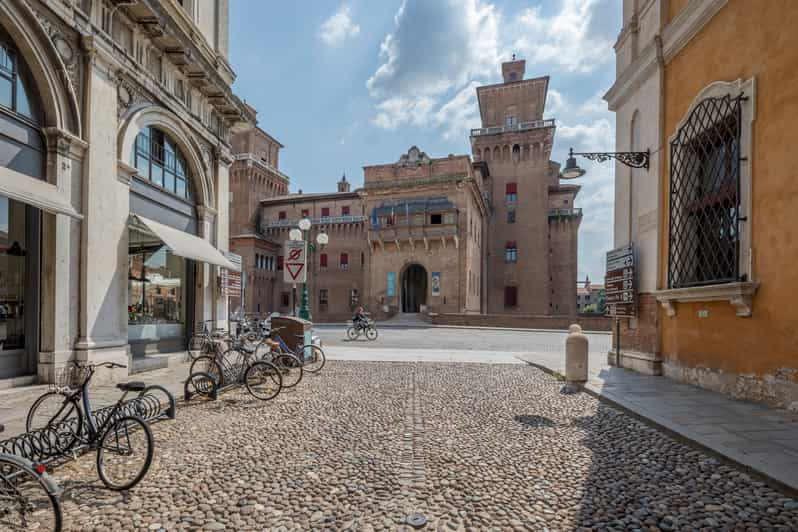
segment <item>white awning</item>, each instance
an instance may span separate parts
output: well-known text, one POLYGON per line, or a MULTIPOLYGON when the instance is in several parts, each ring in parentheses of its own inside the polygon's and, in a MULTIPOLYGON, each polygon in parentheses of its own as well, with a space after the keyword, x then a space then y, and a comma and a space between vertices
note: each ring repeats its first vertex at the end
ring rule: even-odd
POLYGON ((216 248, 206 240, 141 216, 133 214, 134 218, 144 225, 165 243, 171 250, 173 254, 186 258, 220 266, 230 270, 239 271, 239 269, 216 248))
POLYGON ((51 213, 62 214, 78 219, 83 219, 82 215, 73 208, 68 201, 65 193, 56 186, 47 182, 21 173, 6 167, 0 167, 0 194, 9 198, 38 208, 51 213))

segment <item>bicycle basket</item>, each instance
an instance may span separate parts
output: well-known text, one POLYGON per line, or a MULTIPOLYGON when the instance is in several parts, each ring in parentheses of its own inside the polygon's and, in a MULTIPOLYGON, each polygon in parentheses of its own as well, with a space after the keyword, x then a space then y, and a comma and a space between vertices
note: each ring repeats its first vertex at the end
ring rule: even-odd
POLYGON ((51 384, 51 388, 56 389, 62 389, 67 388, 74 389, 80 387, 89 375, 89 368, 79 366, 73 363, 67 363, 63 368, 56 370, 54 382, 51 384))

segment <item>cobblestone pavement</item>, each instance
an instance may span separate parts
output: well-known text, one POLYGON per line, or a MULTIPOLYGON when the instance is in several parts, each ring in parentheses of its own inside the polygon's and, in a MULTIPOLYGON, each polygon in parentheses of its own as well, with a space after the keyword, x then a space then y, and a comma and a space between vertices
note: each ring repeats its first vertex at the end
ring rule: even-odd
POLYGON ((67 530, 305 530, 309 529, 392 530, 401 528, 408 513, 416 511, 427 517, 427 530, 571 530, 589 526, 595 529, 702 530, 798 530, 798 501, 781 495, 739 471, 675 441, 584 394, 561 395, 561 383, 539 370, 525 365, 330 361, 320 375, 307 377, 297 388, 263 405, 240 391, 227 392, 215 403, 199 402, 179 408, 177 421, 154 424, 157 456, 148 477, 131 493, 121 494, 99 490, 92 454, 57 470, 55 476, 67 489, 64 505, 67 530))

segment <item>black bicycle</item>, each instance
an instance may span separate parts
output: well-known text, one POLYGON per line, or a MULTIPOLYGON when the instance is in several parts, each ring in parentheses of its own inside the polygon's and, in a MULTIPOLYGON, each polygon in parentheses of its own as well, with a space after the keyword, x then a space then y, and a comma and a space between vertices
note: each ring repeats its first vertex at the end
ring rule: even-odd
POLYGON ((146 386, 143 382, 130 382, 116 384, 123 394, 112 408, 101 410, 103 416, 98 420, 91 409, 89 398, 89 384, 97 368, 123 368, 127 367, 110 361, 97 364, 71 364, 73 378, 68 379, 77 386, 45 393, 36 400, 29 411, 26 423, 27 431, 42 430, 46 433, 47 454, 52 456, 65 455, 81 444, 97 451, 96 459, 98 474, 103 483, 111 490, 120 491, 131 489, 143 479, 151 465, 154 449, 153 437, 150 427, 139 414, 127 412, 123 405, 128 392, 142 392, 146 386))
MULTIPOLYGON (((46 472, 45 467, 41 464, 35 464, 18 456, 0 453, 0 530, 24 531, 35 530, 59 532, 62 527, 62 514, 59 499, 60 490, 46 472)), ((5 428, 0 424, 0 433, 5 428)))

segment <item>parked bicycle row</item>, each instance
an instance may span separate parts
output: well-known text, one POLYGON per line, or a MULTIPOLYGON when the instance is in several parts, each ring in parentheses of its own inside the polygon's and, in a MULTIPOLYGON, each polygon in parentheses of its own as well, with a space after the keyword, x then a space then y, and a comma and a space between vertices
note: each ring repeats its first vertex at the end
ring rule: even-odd
POLYGON ((239 322, 235 332, 223 329, 209 330, 206 325, 191 338, 188 348, 192 361, 186 386, 186 400, 197 394, 214 398, 218 392, 233 386, 243 385, 253 397, 265 401, 271 400, 279 394, 281 390, 295 387, 302 380, 305 373, 317 373, 324 367, 326 358, 321 346, 313 342, 309 332, 287 336, 289 327, 269 324, 265 327, 260 320, 250 319, 239 322))
POLYGON ((60 372, 50 390, 35 400, 28 411, 25 433, 0 442, 0 530, 61 530, 62 520, 60 499, 61 491, 47 472, 47 465, 95 450, 97 473, 102 482, 109 490, 122 491, 132 489, 146 476, 154 456, 154 439, 148 422, 166 417, 175 418, 175 399, 161 386, 149 386, 142 382, 128 382, 116 384, 121 393, 115 405, 91 411, 90 384, 98 369, 114 369, 127 367, 113 362, 93 364, 72 362, 60 372), (163 410, 163 394, 169 407, 167 411, 163 410), (128 400, 131 392, 139 395, 128 400))

